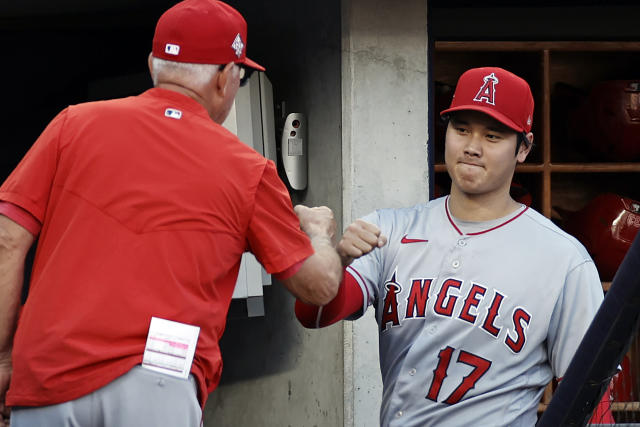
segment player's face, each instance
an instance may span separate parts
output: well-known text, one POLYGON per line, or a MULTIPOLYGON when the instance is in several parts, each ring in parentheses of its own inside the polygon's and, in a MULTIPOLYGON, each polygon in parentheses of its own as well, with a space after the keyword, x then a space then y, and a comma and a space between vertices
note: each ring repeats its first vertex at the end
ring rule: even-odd
POLYGON ((448 172, 452 180, 452 195, 456 192, 472 197, 482 195, 508 195, 511 182, 516 163, 524 161, 529 150, 523 143, 516 157, 515 148, 517 144, 517 133, 484 113, 473 111, 461 111, 452 116, 447 127, 445 149, 445 160, 448 172))

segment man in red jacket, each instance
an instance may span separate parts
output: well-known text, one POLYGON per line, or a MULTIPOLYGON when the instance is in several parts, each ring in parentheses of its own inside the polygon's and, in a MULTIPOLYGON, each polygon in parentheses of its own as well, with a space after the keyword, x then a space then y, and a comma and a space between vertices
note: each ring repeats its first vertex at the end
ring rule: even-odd
POLYGON ((215 0, 186 0, 169 9, 157 22, 149 64, 155 87, 138 96, 71 106, 57 114, 0 189, 0 411, 5 418, 13 406, 12 426, 87 425, 135 426, 146 425, 199 426, 206 398, 219 381, 222 366, 219 345, 243 252, 249 251, 299 299, 322 306, 335 297, 343 269, 333 244, 336 223, 329 208, 292 207, 286 189, 278 177, 275 165, 247 146, 220 125, 229 113, 237 91, 252 70, 265 69, 246 57, 246 22, 236 10, 215 0), (39 238, 26 305, 19 309, 25 256, 35 238, 39 238))

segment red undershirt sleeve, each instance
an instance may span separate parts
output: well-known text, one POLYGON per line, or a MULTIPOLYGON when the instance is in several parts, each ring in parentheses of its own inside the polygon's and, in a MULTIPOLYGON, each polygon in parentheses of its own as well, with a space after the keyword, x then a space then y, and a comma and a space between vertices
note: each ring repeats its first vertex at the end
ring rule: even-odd
POLYGON ((345 271, 343 275, 343 280, 340 285, 338 293, 334 299, 324 306, 320 307, 304 303, 300 300, 296 300, 295 309, 296 316, 301 324, 308 328, 318 328, 328 326, 348 317, 362 309, 363 305, 363 296, 361 288, 353 277, 349 272, 345 271))

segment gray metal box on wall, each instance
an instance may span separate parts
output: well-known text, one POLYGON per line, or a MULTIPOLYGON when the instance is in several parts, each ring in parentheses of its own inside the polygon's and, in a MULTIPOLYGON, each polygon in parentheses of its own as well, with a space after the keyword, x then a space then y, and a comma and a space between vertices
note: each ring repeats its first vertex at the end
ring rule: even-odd
MULTIPOLYGON (((247 84, 239 89, 233 106, 228 116, 222 125, 230 131, 236 134, 241 141, 248 145, 267 158, 276 161, 276 147, 274 110, 272 84, 263 72, 254 72, 247 84)), ((233 299, 247 299, 247 313, 249 317, 260 316, 264 315, 263 287, 272 284, 271 277, 251 253, 245 252, 243 256, 233 295, 233 299)))

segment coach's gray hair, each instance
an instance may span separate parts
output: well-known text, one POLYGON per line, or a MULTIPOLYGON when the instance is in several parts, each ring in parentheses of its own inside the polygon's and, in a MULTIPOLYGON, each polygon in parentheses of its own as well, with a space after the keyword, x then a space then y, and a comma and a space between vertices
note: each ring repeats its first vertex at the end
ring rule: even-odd
POLYGON ((154 57, 152 59, 152 77, 154 86, 157 86, 160 77, 162 74, 162 80, 179 81, 187 81, 195 87, 203 86, 211 80, 219 70, 219 65, 213 64, 185 63, 170 61, 154 57))

